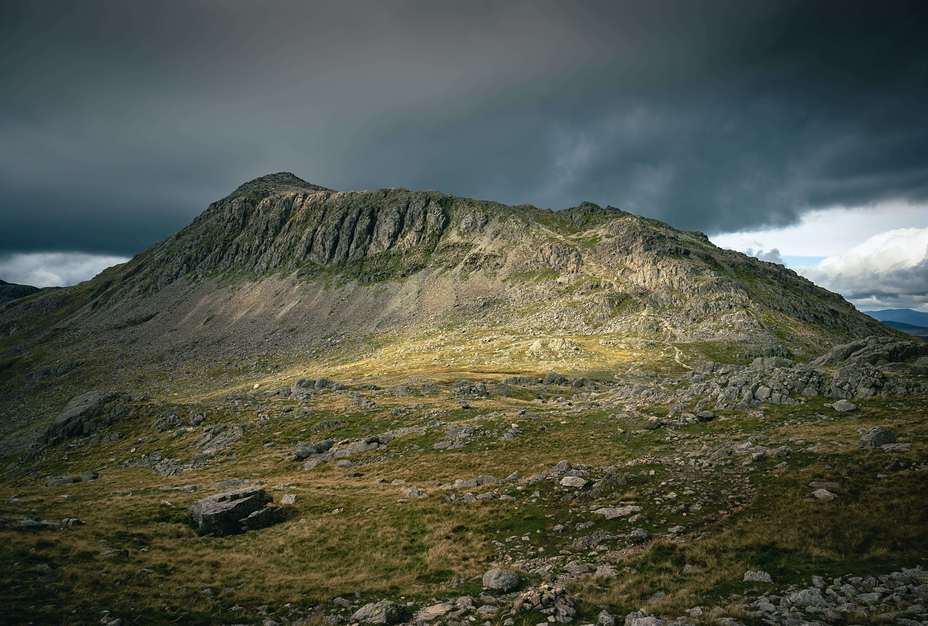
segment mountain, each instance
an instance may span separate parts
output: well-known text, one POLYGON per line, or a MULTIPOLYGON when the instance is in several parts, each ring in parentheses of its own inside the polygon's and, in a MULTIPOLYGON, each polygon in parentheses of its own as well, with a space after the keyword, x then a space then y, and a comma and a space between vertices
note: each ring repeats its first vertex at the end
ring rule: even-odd
POLYGON ((928 313, 918 311, 910 309, 884 309, 886 310, 865 311, 866 314, 878 320, 885 322, 895 322, 920 327, 928 327, 928 313))
POLYGON ((613 208, 584 203, 559 212, 404 189, 338 192, 281 172, 244 183, 170 238, 83 284, 39 293, 0 306, 0 573, 5 623, 557 624, 653 624, 716 620, 792 623, 854 607, 857 621, 889 623, 918 604, 928 557, 923 467, 928 449, 928 344, 894 331, 786 268, 717 248, 706 237, 613 208))
POLYGON ((0 305, 7 302, 35 293, 39 291, 39 288, 27 285, 23 285, 10 283, 0 280, 0 305))
POLYGON ((306 364, 310 357, 339 358, 344 366, 376 356, 381 372, 406 373, 403 368, 435 361, 459 371, 542 368, 547 344, 570 345, 571 368, 591 371, 605 368, 617 352, 606 347, 606 341, 650 342, 654 345, 679 345, 740 360, 769 355, 811 357, 835 343, 888 330, 843 300, 786 268, 714 246, 703 234, 683 231, 615 208, 586 203, 560 212, 457 197, 437 192, 397 189, 339 192, 306 182, 287 172, 251 180, 209 207, 186 228, 120 266, 109 268, 91 281, 24 302, 0 312, 0 331, 16 346, 6 350, 26 373, 57 367, 58 361, 81 362, 84 374, 113 384, 153 380, 170 372, 194 384, 206 382, 194 373, 218 367, 242 377, 257 369, 279 369, 306 364), (447 339, 457 334, 481 345, 465 357, 447 339))
POLYGON ((900 322, 888 321, 884 321, 883 324, 898 331, 911 335, 922 337, 928 337, 928 327, 909 324, 900 322))

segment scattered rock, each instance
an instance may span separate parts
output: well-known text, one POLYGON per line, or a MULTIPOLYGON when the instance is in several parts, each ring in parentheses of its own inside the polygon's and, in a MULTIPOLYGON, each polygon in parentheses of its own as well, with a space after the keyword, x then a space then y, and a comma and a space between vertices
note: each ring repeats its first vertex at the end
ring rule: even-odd
POLYGON ((97 472, 91 472, 84 472, 77 474, 71 474, 49 477, 46 482, 48 486, 59 486, 96 480, 99 476, 97 472))
POLYGON ((624 622, 625 626, 664 626, 664 620, 647 614, 641 611, 637 611, 627 615, 624 622))
POLYGON ((603 507, 592 511, 596 514, 604 516, 608 520, 629 516, 640 511, 641 507, 633 505, 623 505, 625 506, 611 507, 603 507))

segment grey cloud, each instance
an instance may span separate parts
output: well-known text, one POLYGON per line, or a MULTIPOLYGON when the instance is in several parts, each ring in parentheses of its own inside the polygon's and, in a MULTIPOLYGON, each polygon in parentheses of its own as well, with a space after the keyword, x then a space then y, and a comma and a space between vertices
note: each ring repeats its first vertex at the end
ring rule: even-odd
POLYGON ((128 261, 127 258, 79 253, 19 253, 0 257, 0 278, 8 282, 43 287, 69 286, 92 278, 108 267, 128 261))
POLYGON ((0 251, 76 250, 128 255, 171 233, 242 181, 271 171, 288 170, 319 184, 341 189, 405 186, 557 208, 592 199, 663 219, 679 227, 713 232, 792 223, 803 210, 839 203, 858 205, 889 198, 928 199, 928 135, 921 111, 928 96, 928 49, 924 45, 928 6, 920 2, 671 2, 450 2, 264 3, 193 1, 156 4, 88 2, 6 2, 0 5, 0 78, 4 86, 0 117, 0 251))
POLYGON ((748 248, 745 252, 748 256, 752 256, 761 260, 782 265, 784 264, 780 251, 776 247, 769 250, 757 249, 748 248))
POLYGON ((866 271, 854 273, 834 273, 822 271, 814 268, 799 270, 805 276, 824 287, 842 294, 846 298, 858 306, 870 309, 881 308, 908 308, 928 310, 928 258, 915 266, 887 271, 866 271))

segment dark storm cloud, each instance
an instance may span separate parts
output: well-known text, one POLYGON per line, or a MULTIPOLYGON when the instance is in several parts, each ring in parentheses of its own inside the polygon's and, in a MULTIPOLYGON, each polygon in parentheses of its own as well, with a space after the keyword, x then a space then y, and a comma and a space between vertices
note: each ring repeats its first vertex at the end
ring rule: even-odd
POLYGON ((341 189, 404 186, 556 208, 590 200, 656 216, 680 227, 714 231, 789 223, 808 207, 868 203, 896 197, 920 202, 928 196, 928 87, 927 4, 920 2, 464 2, 170 2, 3 2, 0 8, 0 251, 61 250, 130 254, 175 230, 245 179, 287 169, 315 183, 341 189))

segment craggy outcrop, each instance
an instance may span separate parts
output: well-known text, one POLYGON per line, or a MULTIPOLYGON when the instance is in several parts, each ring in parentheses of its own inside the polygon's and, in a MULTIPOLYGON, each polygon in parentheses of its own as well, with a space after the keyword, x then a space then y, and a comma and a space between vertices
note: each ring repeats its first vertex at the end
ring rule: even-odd
POLYGON ((52 445, 74 437, 88 436, 113 423, 127 414, 126 402, 129 397, 123 393, 93 390, 72 398, 46 431, 44 437, 44 443, 52 445))

